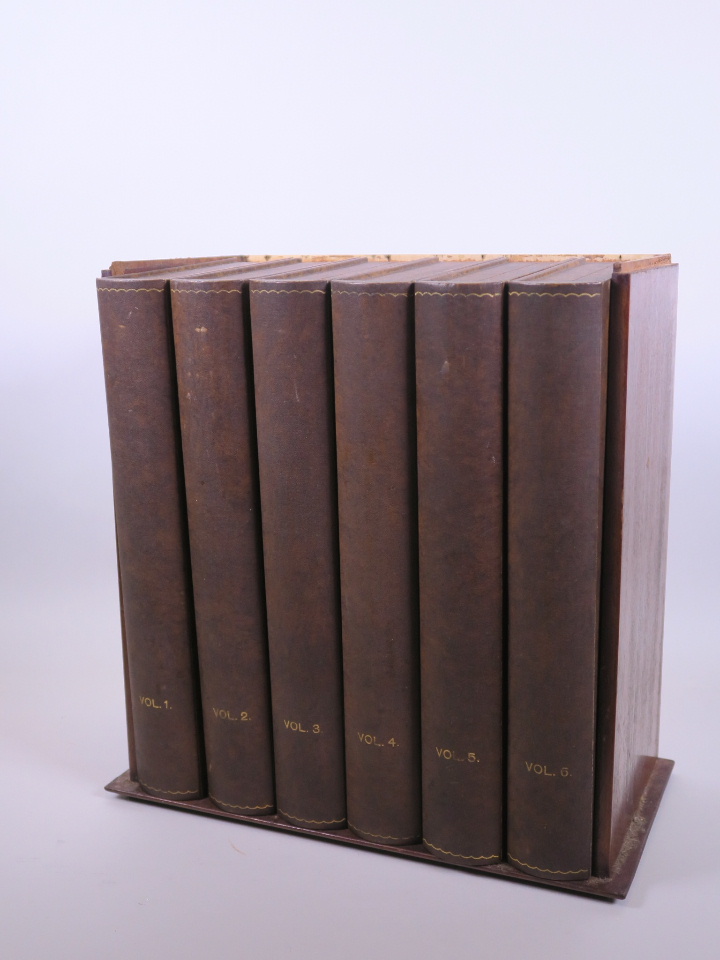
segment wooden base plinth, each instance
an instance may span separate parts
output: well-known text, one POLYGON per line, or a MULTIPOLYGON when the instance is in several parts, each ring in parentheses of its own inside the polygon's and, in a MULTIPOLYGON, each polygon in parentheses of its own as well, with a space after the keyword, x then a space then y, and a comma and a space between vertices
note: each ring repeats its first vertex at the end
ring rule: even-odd
POLYGON ((382 845, 359 838, 348 829, 329 831, 315 831, 290 824, 277 815, 255 816, 232 814, 219 809, 208 799, 186 801, 161 799, 148 794, 125 772, 106 786, 106 790, 129 798, 197 813, 284 831, 323 840, 360 847, 395 856, 405 857, 468 872, 480 873, 607 900, 624 899, 629 891, 649 833, 674 764, 671 760, 657 759, 611 874, 608 878, 595 877, 582 881, 552 881, 525 874, 506 863, 476 867, 456 865, 437 859, 420 845, 397 847, 382 845))

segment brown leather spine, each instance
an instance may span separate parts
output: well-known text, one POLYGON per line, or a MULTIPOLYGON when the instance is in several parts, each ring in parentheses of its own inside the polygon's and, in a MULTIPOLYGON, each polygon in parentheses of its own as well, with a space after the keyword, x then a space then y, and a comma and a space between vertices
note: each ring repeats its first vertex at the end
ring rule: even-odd
POLYGON ((503 640, 503 449, 504 283, 416 284, 415 319, 417 383, 422 725, 423 843, 438 858, 467 866, 483 866, 503 858, 503 691, 504 687, 503 640))
POLYGON ((240 278, 204 282, 175 280, 171 285, 181 423, 196 614, 209 795, 216 805, 231 812, 271 814, 275 808, 269 688, 252 377, 252 363, 246 288, 240 278))
POLYGON ((611 873, 640 798, 655 767, 658 750, 660 690, 667 544, 677 292, 677 266, 661 266, 613 277, 609 341, 607 449, 605 483, 603 564, 598 723, 596 842, 594 874, 605 877, 611 873))
POLYGON ((315 830, 337 830, 346 824, 343 691, 340 608, 333 367, 329 279, 380 277, 407 271, 405 264, 375 263, 360 258, 305 268, 303 275, 283 273, 250 283, 250 289, 263 535, 278 812, 292 824, 315 830))
POLYGON ((508 548, 509 640, 507 852, 509 861, 519 869, 549 879, 585 879, 590 875, 592 859, 595 724, 606 382, 609 280, 590 283, 510 283, 509 295, 508 442, 508 548))
POLYGON ((184 491, 182 476, 174 358, 168 286, 163 280, 105 278, 97 282, 108 408, 122 600, 138 781, 150 795, 167 798, 190 799, 204 795, 204 768, 201 726, 197 709, 197 672, 184 491))
POLYGON ((273 282, 251 281, 250 298, 260 472, 264 553, 274 729, 277 809, 288 821, 312 829, 338 829, 346 825, 341 647, 332 353, 328 282, 324 277, 273 282))
POLYGON ((419 679, 417 569, 417 515, 414 362, 411 286, 407 283, 347 284, 339 281, 332 284, 332 310, 335 375, 345 708, 348 823, 361 838, 394 845, 417 843, 421 836, 419 732, 419 679))

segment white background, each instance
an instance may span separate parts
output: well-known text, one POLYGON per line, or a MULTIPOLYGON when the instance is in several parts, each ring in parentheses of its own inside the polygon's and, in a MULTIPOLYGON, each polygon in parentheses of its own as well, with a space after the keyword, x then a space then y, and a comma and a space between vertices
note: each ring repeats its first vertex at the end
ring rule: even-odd
POLYGON ((587 957, 717 958, 720 954, 720 656, 718 652, 720 330, 718 319, 719 130, 718 7, 710 0, 571 2, 313 2, 114 2, 73 0, 9 4, 2 3, 2 127, 0 347, 0 777, 0 954, 10 960, 231 957, 365 960, 370 958, 587 957), (109 457, 94 278, 113 259, 242 253, 669 252, 682 264, 661 753, 677 763, 628 901, 612 905, 124 801, 101 791, 126 766, 109 457))

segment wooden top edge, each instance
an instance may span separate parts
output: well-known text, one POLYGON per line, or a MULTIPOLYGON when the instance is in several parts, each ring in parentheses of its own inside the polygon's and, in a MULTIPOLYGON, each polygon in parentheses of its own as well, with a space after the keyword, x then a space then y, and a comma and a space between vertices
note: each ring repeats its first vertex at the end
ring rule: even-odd
POLYGON ((528 262, 540 262, 560 260, 572 257, 582 257, 589 261, 626 263, 644 261, 671 264, 672 259, 670 254, 588 254, 563 253, 559 254, 359 254, 325 255, 291 254, 283 255, 247 255, 248 262, 264 262, 292 256, 303 261, 331 261, 349 259, 361 255, 372 261, 392 261, 409 262, 430 257, 436 257, 442 261, 482 261, 491 259, 504 258, 510 261, 528 262))

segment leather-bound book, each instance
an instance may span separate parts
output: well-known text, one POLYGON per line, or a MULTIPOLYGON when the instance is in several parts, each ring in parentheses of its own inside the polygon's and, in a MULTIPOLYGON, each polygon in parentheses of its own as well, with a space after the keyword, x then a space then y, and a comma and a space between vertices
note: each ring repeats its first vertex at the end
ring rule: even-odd
POLYGON ((386 845, 407 845, 421 841, 420 721, 417 554, 417 491, 413 282, 470 270, 475 265, 417 261, 387 278, 332 282, 332 312, 335 377, 344 684, 348 826, 362 838, 386 845))
POLYGON ((330 307, 330 278, 349 279, 395 273, 404 266, 353 261, 331 265, 311 276, 251 280, 249 284, 260 478, 263 542, 273 716, 277 811, 290 822, 311 829, 337 829, 346 826, 342 661, 340 613, 333 365, 330 307))
POLYGON ((487 261, 455 280, 425 280, 415 285, 421 682, 423 845, 438 858, 466 866, 484 866, 504 859, 504 762, 505 652, 504 648, 505 426, 505 330, 508 281, 553 269, 552 263, 511 263, 503 258, 487 261))
POLYGON ((579 880, 590 877, 593 857, 593 809, 603 481, 605 451, 608 327, 612 263, 571 266, 545 277, 509 283, 508 348, 508 745, 507 859, 516 868, 546 879, 579 880))
POLYGON ((250 278, 291 277, 298 282, 332 265, 278 260, 243 265, 237 273, 215 279, 174 280, 171 284, 172 307, 188 517, 209 796, 218 807, 232 813, 263 815, 275 812, 272 726, 252 352, 248 286, 250 278))
MULTIPOLYGON (((98 279, 97 285, 108 411, 127 685, 131 729, 131 769, 143 789, 151 795, 171 799, 191 799, 204 795, 205 781, 202 736, 197 700, 197 670, 191 584, 168 279, 179 273, 171 267, 164 271, 98 279)), ((186 268, 185 276, 223 273, 238 266, 224 263, 186 268)))

